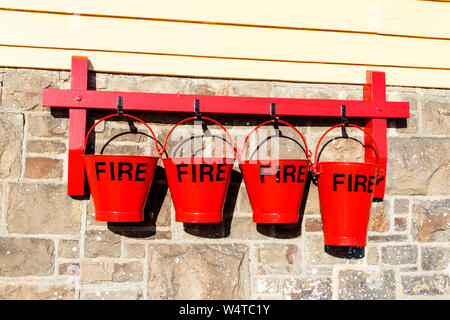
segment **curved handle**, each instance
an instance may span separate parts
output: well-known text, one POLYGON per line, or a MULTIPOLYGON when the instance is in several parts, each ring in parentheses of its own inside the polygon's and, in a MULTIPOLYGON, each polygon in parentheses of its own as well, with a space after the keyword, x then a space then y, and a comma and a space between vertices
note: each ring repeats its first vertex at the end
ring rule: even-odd
MULTIPOLYGON (((336 128, 341 127, 345 125, 356 128, 360 130, 365 134, 372 140, 374 148, 376 153, 377 164, 378 166, 379 158, 379 152, 377 147, 375 141, 369 133, 361 127, 358 126, 353 124, 345 124, 341 123, 343 124, 338 124, 332 127, 325 132, 320 139, 316 146, 314 157, 314 161, 311 167, 312 171, 315 175, 319 175, 320 173, 317 169, 317 163, 318 149, 321 142, 325 136, 326 135, 332 130, 336 128)), ((378 179, 384 176, 384 171, 380 169, 377 174, 378 178, 378 179)))
MULTIPOLYGON (((236 149, 234 146, 233 140, 232 140, 231 136, 224 126, 217 121, 211 118, 202 116, 201 119, 204 119, 212 122, 220 126, 221 129, 224 130, 227 135, 234 153, 234 159, 236 159, 236 149)), ((163 148, 159 150, 160 155, 164 154, 166 150, 166 145, 169 137, 173 130, 178 126, 185 122, 191 120, 196 119, 198 118, 194 116, 185 119, 179 122, 171 129, 167 135, 163 145, 163 148)))
POLYGON ((249 138, 251 134, 252 134, 258 129, 262 126, 269 123, 277 121, 286 125, 290 127, 296 131, 300 136, 305 146, 308 161, 309 160, 310 160, 312 155, 311 151, 308 149, 307 145, 306 140, 299 130, 292 125, 285 121, 281 120, 273 120, 273 119, 264 122, 260 124, 251 131, 246 137, 243 144, 242 148, 238 154, 239 160, 241 163, 241 156, 244 150, 245 145, 249 138))
MULTIPOLYGON (((96 126, 101 122, 107 119, 117 116, 119 116, 119 114, 112 114, 107 116, 106 116, 99 120, 91 127, 86 136, 82 148, 82 154, 84 154, 87 145, 87 141, 91 133, 96 126)), ((156 136, 151 128, 142 120, 134 116, 127 114, 123 113, 122 116, 128 117, 140 122, 146 126, 154 137, 155 144, 158 154, 160 154, 160 149, 158 145, 156 136)))

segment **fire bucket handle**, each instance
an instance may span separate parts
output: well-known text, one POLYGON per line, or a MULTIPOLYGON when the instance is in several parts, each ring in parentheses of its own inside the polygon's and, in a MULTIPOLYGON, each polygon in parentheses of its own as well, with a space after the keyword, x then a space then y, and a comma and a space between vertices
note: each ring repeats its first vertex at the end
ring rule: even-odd
POLYGON ((243 144, 242 148, 238 154, 239 160, 241 163, 241 157, 246 143, 251 134, 252 134, 258 129, 262 126, 272 122, 275 122, 282 123, 290 127, 296 131, 300 136, 305 146, 307 156, 307 160, 310 160, 312 155, 311 151, 308 149, 307 145, 306 140, 299 130, 289 123, 285 121, 278 119, 273 119, 264 122, 260 124, 251 131, 246 137, 243 144))
MULTIPOLYGON (((232 148, 233 149, 234 159, 236 159, 236 149, 234 146, 233 140, 232 140, 231 136, 224 126, 217 121, 211 118, 203 116, 201 116, 200 119, 204 119, 212 122, 218 125, 227 135, 232 148)), ((170 130, 165 139, 162 149, 158 149, 161 156, 165 153, 166 149, 166 145, 169 137, 173 130, 178 126, 187 121, 195 119, 199 119, 199 117, 195 116, 191 117, 189 117, 179 122, 170 130)))
MULTIPOLYGON (((312 173, 316 175, 320 175, 320 172, 318 172, 317 163, 318 149, 321 142, 325 136, 329 132, 334 129, 339 127, 346 126, 352 127, 356 128, 360 130, 365 134, 372 140, 376 155, 377 163, 378 165, 379 161, 379 152, 377 147, 375 141, 369 133, 361 127, 353 124, 346 123, 342 123, 334 126, 329 129, 323 134, 318 143, 315 150, 314 158, 314 162, 313 162, 311 167, 312 173)), ((384 175, 384 170, 380 169, 377 174, 377 180, 381 179, 384 175)))
POLYGON ((118 114, 113 114, 106 116, 99 120, 91 127, 86 136, 82 148, 82 155, 83 153, 84 155, 87 144, 88 139, 91 133, 96 126, 101 122, 107 119, 117 116, 123 116, 128 117, 140 122, 146 126, 149 130, 153 136, 158 154, 160 154, 160 149, 158 145, 156 136, 153 130, 142 120, 134 116, 128 114, 122 113, 118 114))

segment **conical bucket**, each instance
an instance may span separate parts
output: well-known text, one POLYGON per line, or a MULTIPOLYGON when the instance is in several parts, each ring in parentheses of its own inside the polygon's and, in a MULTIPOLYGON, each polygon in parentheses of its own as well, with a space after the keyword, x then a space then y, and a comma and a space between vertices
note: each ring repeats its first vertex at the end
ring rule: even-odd
MULTIPOLYGON (((143 221, 144 209, 151 185, 156 167, 159 157, 154 156, 122 155, 84 155, 88 138, 94 128, 101 122, 118 114, 114 114, 105 117, 95 123, 86 136, 82 151, 87 178, 89 185, 95 208, 95 218, 97 221, 118 222, 138 222, 143 221)), ((125 114, 121 115, 129 117, 142 123, 149 129, 153 136, 159 154, 159 150, 155 135, 151 128, 143 121, 131 115, 125 114)))
MULTIPOLYGON (((245 160, 245 161, 240 160, 240 166, 253 214, 253 222, 258 223, 269 223, 273 224, 286 223, 295 223, 299 221, 299 210, 301 205, 305 184, 309 170, 311 153, 308 149, 304 136, 293 125, 281 120, 277 121, 286 125, 294 129, 300 136, 305 146, 305 151, 308 159, 245 160)), ((240 153, 241 154, 250 135, 262 126, 276 120, 268 120, 260 124, 247 135, 240 153)))
MULTIPOLYGON (((167 180, 175 211, 175 221, 187 223, 217 223, 223 221, 223 209, 230 180, 233 166, 235 158, 217 157, 170 157, 163 159, 167 180)), ((174 126, 166 137, 161 154, 165 153, 167 141, 173 130, 179 125, 190 120, 196 119, 196 117, 191 117, 181 121, 174 126)), ((202 119, 208 120, 220 126, 226 133, 235 155, 236 156, 231 137, 227 131, 220 123, 213 119, 206 117, 202 117, 202 119)))
MULTIPOLYGON (((333 129, 339 127, 344 126, 344 124, 339 124, 326 131, 317 144, 312 172, 317 182, 319 195, 320 206, 324 235, 324 244, 334 246, 357 246, 361 247, 366 246, 367 231, 373 197, 374 186, 381 177, 378 168, 378 164, 354 162, 317 162, 317 154, 319 145, 326 134, 333 129)), ((348 124, 348 126, 357 128, 361 130, 373 140, 369 134, 359 126, 348 124)), ((378 157, 379 153, 375 145, 375 151, 378 157)))

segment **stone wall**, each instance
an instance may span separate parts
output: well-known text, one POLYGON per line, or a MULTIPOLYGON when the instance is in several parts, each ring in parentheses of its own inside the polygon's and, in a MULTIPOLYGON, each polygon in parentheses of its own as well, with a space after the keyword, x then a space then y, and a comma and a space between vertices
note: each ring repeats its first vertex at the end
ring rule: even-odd
MULTIPOLYGON (((173 208, 161 161, 151 189, 144 222, 130 224, 97 222, 91 197, 70 197, 66 195, 68 139, 68 110, 41 107, 41 88, 70 88, 70 72, 4 68, 0 72, 0 299, 387 299, 450 299, 449 161, 450 157, 450 90, 390 87, 386 91, 389 101, 410 101, 411 116, 407 121, 393 120, 389 122, 387 188, 385 201, 372 204, 367 246, 357 259, 342 258, 325 251, 316 185, 309 185, 299 224, 258 226, 252 222, 250 205, 239 168, 235 165, 225 207, 225 222, 220 224, 192 225, 175 222, 173 208)), ((362 85, 335 85, 102 74, 91 73, 89 80, 90 89, 191 94, 309 98, 362 99, 362 85)), ((108 121, 97 127, 91 141, 97 152, 140 154, 151 154, 155 148, 144 135, 130 134, 113 137, 130 128, 126 121, 108 121)), ((338 119, 283 118, 299 127, 313 151, 320 135, 338 119)), ((339 139, 329 144, 323 154, 324 158, 362 160, 362 146, 351 140, 339 139)), ((267 118, 219 116, 215 118, 224 124, 239 145, 249 130, 267 118)), ((175 123, 187 115, 135 113, 153 127, 161 143, 175 123)), ((302 155, 291 139, 281 143, 280 157, 302 155)), ((182 126, 169 145, 172 150, 193 127, 182 126)), ((206 153, 223 149, 212 140, 203 144, 206 153)), ((88 127, 107 113, 88 112, 88 127)), ((295 134, 283 128, 283 134, 298 140, 295 134)), ((137 122, 136 128, 145 134, 145 128, 137 122)), ((216 126, 209 126, 212 133, 220 133, 216 126)), ((356 137, 362 137, 358 132, 348 131, 356 137)))

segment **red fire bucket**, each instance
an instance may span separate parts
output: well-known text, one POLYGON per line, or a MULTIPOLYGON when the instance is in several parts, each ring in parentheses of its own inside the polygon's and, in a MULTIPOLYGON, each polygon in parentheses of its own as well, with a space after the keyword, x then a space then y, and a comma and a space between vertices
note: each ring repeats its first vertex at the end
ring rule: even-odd
MULTIPOLYGON (((325 132, 316 146, 314 162, 312 166, 312 172, 317 181, 324 234, 324 241, 326 245, 339 246, 366 246, 367 230, 373 196, 373 191, 376 183, 382 177, 383 173, 378 171, 378 164, 353 162, 321 162, 317 163, 318 148, 325 135, 334 128, 344 126, 344 124, 340 124, 334 126, 325 132)), ((357 128, 361 130, 373 140, 371 136, 362 128, 356 125, 348 124, 348 126, 357 128)), ((378 150, 374 143, 374 147, 377 157, 379 155, 378 150)))
MULTIPOLYGON (((305 150, 307 155, 307 159, 287 159, 265 160, 251 160, 241 161, 240 157, 240 167, 246 187, 253 213, 253 222, 258 223, 296 223, 299 219, 299 211, 310 164, 311 153, 308 149, 306 141, 303 135, 293 125, 281 120, 276 120, 286 125, 294 129, 300 136, 305 146, 305 150)), ((250 135, 262 126, 275 120, 270 120, 260 124, 249 133, 244 142, 241 152, 241 154, 250 135)))
MULTIPOLYGON (((103 118, 94 124, 87 134, 82 150, 85 168, 87 177, 95 208, 95 218, 97 221, 118 222, 138 222, 143 221, 144 209, 159 157, 153 156, 113 155, 84 155, 88 138, 95 127, 101 122, 119 114, 113 114, 103 118)), ((155 140, 156 147, 159 153, 156 136, 150 127, 143 121, 131 115, 125 114, 121 115, 129 117, 142 123, 149 129, 155 140)))
MULTIPOLYGON (((227 131, 220 123, 213 119, 206 117, 201 117, 201 119, 208 120, 220 126, 226 133, 234 153, 234 158, 204 157, 200 158, 190 157, 170 157, 163 159, 168 184, 175 210, 175 218, 176 222, 192 223, 215 223, 223 221, 223 209, 236 154, 230 134, 227 131)), ((179 122, 171 129, 166 138, 164 144, 161 154, 165 152, 167 141, 173 130, 179 125, 190 120, 196 119, 196 117, 189 117, 179 122)))

